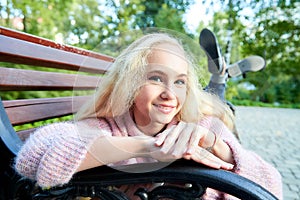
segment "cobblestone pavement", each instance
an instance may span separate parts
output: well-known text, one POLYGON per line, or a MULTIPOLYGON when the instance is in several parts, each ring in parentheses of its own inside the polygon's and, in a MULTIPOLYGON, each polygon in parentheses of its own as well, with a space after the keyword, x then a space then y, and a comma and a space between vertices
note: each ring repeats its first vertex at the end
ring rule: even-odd
POLYGON ((282 175, 284 198, 286 200, 296 200, 300 199, 300 131, 300 109, 263 108, 261 107, 237 107, 236 111, 237 129, 240 135, 241 141, 244 147, 254 151, 267 161, 275 166, 282 175))

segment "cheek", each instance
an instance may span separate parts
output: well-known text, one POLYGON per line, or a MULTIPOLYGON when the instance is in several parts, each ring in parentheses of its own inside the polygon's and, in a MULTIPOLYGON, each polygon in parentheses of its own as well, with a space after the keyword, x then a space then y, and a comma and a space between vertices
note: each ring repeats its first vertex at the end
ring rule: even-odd
POLYGON ((182 107, 182 106, 184 103, 186 99, 187 94, 185 93, 187 93, 186 89, 179 89, 176 91, 176 95, 179 103, 181 107, 182 107))
POLYGON ((142 87, 141 88, 138 93, 136 97, 134 102, 139 105, 145 105, 152 101, 154 94, 155 96, 155 91, 151 86, 147 85, 146 85, 142 87))

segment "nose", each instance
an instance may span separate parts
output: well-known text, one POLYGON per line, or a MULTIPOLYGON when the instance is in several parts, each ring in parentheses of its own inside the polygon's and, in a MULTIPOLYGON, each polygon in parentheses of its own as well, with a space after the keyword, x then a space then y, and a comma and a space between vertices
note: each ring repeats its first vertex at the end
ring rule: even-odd
POLYGON ((165 100, 169 100, 176 99, 176 97, 175 93, 172 89, 168 87, 164 87, 163 91, 161 93, 160 97, 165 100))

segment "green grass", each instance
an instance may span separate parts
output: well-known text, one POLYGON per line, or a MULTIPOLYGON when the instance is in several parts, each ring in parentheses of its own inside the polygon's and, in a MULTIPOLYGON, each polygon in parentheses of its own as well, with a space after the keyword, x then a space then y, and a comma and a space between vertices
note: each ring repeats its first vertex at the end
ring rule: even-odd
POLYGON ((300 103, 296 104, 289 104, 273 103, 267 103, 255 101, 247 100, 239 100, 233 99, 229 101, 236 106, 251 106, 264 107, 281 108, 289 108, 300 109, 300 103))
POLYGON ((30 123, 22 125, 18 125, 14 126, 15 131, 19 131, 28 129, 41 127, 46 125, 49 124, 57 122, 69 121, 73 119, 73 115, 68 115, 70 116, 67 116, 51 119, 35 122, 34 123, 30 123))

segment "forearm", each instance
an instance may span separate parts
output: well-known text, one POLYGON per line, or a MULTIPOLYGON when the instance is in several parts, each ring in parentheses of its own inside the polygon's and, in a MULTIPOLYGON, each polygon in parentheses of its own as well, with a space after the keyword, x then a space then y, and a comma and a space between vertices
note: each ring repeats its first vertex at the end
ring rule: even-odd
POLYGON ((149 157, 149 153, 150 145, 154 146, 154 138, 150 137, 149 138, 141 137, 99 137, 90 145, 89 149, 85 158, 77 170, 77 172, 91 168, 118 162, 132 158, 141 157, 149 157))

